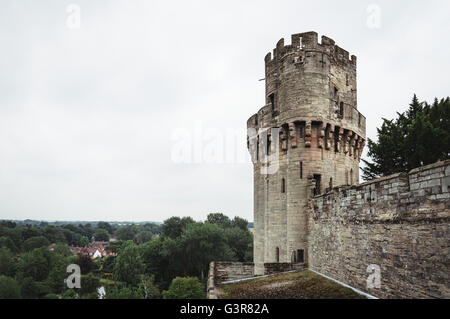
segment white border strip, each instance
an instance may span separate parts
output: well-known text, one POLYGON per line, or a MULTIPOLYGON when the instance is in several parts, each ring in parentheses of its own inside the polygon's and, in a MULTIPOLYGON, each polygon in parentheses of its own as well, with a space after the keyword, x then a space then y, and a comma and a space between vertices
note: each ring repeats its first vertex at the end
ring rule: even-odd
POLYGON ((357 289, 339 281, 326 275, 320 273, 312 269, 308 269, 310 268, 307 269, 319 275, 335 282, 343 286, 351 289, 357 293, 366 297, 369 299, 380 299, 376 297, 367 293, 361 291, 357 289))

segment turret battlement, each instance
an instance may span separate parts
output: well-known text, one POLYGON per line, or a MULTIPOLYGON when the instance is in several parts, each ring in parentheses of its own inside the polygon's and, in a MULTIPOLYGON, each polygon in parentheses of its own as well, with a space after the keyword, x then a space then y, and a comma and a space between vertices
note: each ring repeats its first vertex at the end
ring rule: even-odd
POLYGON ((299 33, 291 35, 291 45, 284 45, 284 38, 282 38, 277 42, 276 47, 273 51, 273 53, 269 52, 265 57, 266 66, 275 63, 288 55, 303 52, 307 52, 311 51, 320 52, 329 56, 334 61, 351 66, 356 67, 357 59, 355 55, 350 56, 349 52, 336 45, 334 40, 326 36, 322 36, 321 43, 318 42, 318 33, 311 31, 312 32, 299 33))

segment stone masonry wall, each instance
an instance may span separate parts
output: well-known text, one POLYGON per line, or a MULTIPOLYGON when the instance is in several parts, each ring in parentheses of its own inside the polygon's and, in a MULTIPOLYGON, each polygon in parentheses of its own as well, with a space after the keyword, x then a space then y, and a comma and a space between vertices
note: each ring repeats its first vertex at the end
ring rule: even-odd
POLYGON ((312 200, 309 224, 309 267, 320 272, 380 298, 450 298, 450 160, 418 168, 408 173, 389 176, 355 186, 335 188, 329 193, 316 197, 312 200), (367 289, 368 266, 373 264, 380 266, 381 284, 380 288, 367 289))
POLYGON ((214 279, 216 284, 225 281, 246 278, 254 276, 254 263, 228 262, 215 262, 215 268, 214 279))

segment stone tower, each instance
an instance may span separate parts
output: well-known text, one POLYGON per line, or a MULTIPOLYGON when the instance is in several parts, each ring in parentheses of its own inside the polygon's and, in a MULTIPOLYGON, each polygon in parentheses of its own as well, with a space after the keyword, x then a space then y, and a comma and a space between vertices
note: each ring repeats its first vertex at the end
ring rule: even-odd
POLYGON ((365 142, 365 118, 357 109, 356 66, 356 57, 336 45, 332 39, 323 36, 320 44, 316 31, 291 35, 291 45, 284 45, 284 39, 279 40, 272 54, 268 53, 265 58, 266 105, 248 119, 248 146, 254 165, 254 252, 255 274, 261 274, 264 270, 264 262, 308 262, 309 198, 322 193, 335 186, 359 183, 359 161, 365 142))

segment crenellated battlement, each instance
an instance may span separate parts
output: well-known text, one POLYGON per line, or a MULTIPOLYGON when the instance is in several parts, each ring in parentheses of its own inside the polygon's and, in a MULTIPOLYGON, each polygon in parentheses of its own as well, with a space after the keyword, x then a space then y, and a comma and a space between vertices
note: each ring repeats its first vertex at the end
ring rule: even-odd
POLYGON ((349 52, 336 45, 334 40, 326 36, 322 36, 320 44, 318 41, 318 34, 312 31, 310 32, 300 33, 291 35, 291 44, 287 45, 284 44, 284 38, 281 38, 277 43, 275 48, 272 53, 270 51, 265 57, 265 64, 268 66, 278 62, 288 55, 301 52, 305 53, 308 52, 319 52, 327 55, 332 61, 356 68, 357 59, 355 55, 350 56, 349 52))

